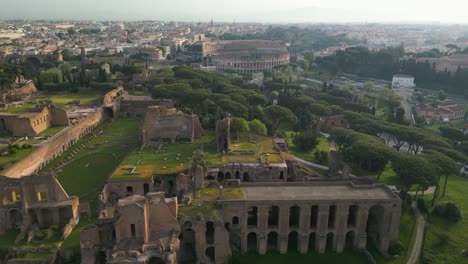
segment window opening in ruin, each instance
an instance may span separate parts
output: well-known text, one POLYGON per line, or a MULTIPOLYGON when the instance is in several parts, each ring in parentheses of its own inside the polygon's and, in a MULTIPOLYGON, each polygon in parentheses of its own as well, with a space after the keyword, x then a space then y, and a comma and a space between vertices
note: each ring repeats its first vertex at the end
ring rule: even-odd
POLYGON ((136 233, 135 224, 131 224, 130 226, 131 232, 131 237, 134 238, 136 237, 136 233))
POLYGON ((235 173, 235 178, 238 179, 240 178, 240 173, 241 172, 237 171, 235 173))
POLYGON ((267 250, 270 251, 278 251, 278 233, 274 232, 270 232, 268 235, 267 240, 267 250))
POLYGON ((298 234, 295 230, 294 232, 291 232, 288 236, 288 251, 293 252, 297 252, 298 250, 298 234))
POLYGON ((229 233, 231 231, 230 224, 231 223, 226 222, 225 224, 225 228, 229 233))
POLYGON ((215 230, 214 227, 214 223, 210 221, 211 222, 206 222, 206 227, 205 236, 206 234, 205 239, 207 244, 213 244, 214 242, 214 234, 215 230))
POLYGON ((206 255, 209 259, 211 263, 215 263, 215 247, 211 246, 207 248, 205 252, 206 255))
POLYGON ((258 218, 257 212, 258 210, 256 206, 255 206, 248 208, 248 226, 257 226, 258 218))
POLYGON ((149 184, 148 183, 144 183, 143 186, 145 196, 149 191, 149 184))
POLYGON ((334 234, 332 233, 328 233, 327 236, 326 247, 326 251, 331 251, 333 250, 334 238, 334 234))
POLYGON ((284 178, 284 173, 285 172, 281 171, 279 179, 280 178, 282 181, 284 178))
POLYGON ((316 245, 316 233, 314 232, 309 235, 309 251, 315 251, 316 245))
POLYGON ((243 175, 243 181, 245 182, 249 182, 249 174, 246 172, 244 172, 243 175))
POLYGON ((274 226, 278 226, 279 222, 279 207, 277 206, 271 206, 268 211, 268 226, 270 227, 274 226))
POLYGON ((233 216, 232 223, 234 225, 238 225, 239 223, 239 217, 235 216, 234 218, 233 216))
POLYGON ((311 210, 310 227, 314 228, 317 227, 318 211, 318 206, 313 206, 312 205, 311 210))
POLYGON ((294 206, 290 208, 289 217, 289 226, 292 227, 297 227, 299 226, 300 212, 300 207, 296 206, 294 206))
POLYGON ((250 233, 249 233, 247 237, 247 248, 248 252, 257 252, 257 237, 256 233, 252 233, 254 232, 250 233))
POLYGON ((174 189, 174 181, 172 180, 170 180, 168 181, 169 187, 168 193, 171 194, 173 193, 174 189))
POLYGON ((217 179, 218 182, 220 183, 224 181, 224 176, 223 172, 219 171, 221 172, 218 172, 217 179))
POLYGON ((127 192, 133 192, 133 187, 131 186, 127 186, 127 188, 126 186, 127 192))
POLYGON ((47 201, 48 197, 48 196, 47 192, 38 192, 37 195, 38 201, 47 201))
POLYGON ((381 234, 381 225, 383 221, 384 208, 379 205, 375 205, 377 206, 374 206, 369 210, 367 222, 366 229, 368 240, 372 242, 376 245, 379 243, 381 234))
POLYGON ((333 228, 334 226, 336 215, 336 205, 333 205, 329 207, 329 213, 328 222, 328 226, 329 228, 333 228))
POLYGON ((226 179, 231 179, 231 175, 230 172, 227 172, 226 175, 226 179))
POLYGON ((347 223, 348 227, 355 227, 356 225, 357 211, 358 209, 357 205, 353 205, 349 207, 348 216, 348 221, 347 223))
POLYGON ((348 231, 350 232, 347 232, 345 240, 345 249, 349 250, 353 250, 354 248, 355 235, 353 231, 348 231))

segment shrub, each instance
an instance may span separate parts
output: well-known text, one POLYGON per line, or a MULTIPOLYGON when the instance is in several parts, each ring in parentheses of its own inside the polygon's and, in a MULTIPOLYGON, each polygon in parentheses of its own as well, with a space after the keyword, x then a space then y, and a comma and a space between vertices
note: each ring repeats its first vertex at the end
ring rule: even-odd
POLYGON ((388 250, 388 253, 392 255, 398 255, 402 253, 404 249, 402 243, 400 241, 396 241, 391 244, 388 250))
POLYGON ((446 219, 453 222, 457 222, 461 220, 462 216, 461 217, 461 212, 459 208, 456 204, 452 202, 450 202, 446 203, 438 204, 434 209, 434 214, 438 216, 446 219))
POLYGON ((319 141, 317 135, 310 132, 305 132, 307 133, 300 133, 293 137, 293 143, 302 151, 307 152, 313 150, 317 145, 319 141))
POLYGON ((9 154, 12 154, 13 155, 17 153, 18 151, 18 149, 14 147, 13 147, 9 149, 9 154))
POLYGON ((22 146, 21 144, 21 149, 27 149, 28 148, 28 144, 23 144, 22 146))

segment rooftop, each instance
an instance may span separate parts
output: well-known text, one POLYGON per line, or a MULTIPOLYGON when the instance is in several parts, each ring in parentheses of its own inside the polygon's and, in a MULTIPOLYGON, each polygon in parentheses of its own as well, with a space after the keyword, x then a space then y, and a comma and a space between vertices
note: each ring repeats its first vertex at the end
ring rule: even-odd
POLYGON ((269 200, 274 200, 278 201, 285 200, 300 200, 305 201, 312 200, 316 201, 325 200, 373 200, 392 199, 396 198, 395 194, 391 192, 391 190, 382 185, 368 185, 364 186, 354 185, 349 182, 342 182, 337 184, 326 182, 328 183, 319 183, 312 185, 289 185, 251 186, 243 186, 242 189, 246 200, 258 201, 269 200))

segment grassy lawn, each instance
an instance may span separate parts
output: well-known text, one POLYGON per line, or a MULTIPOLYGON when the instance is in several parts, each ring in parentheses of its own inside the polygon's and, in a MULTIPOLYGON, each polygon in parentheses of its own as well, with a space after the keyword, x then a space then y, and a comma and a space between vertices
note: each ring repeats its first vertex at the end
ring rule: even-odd
POLYGON ((46 93, 42 96, 36 99, 39 100, 49 99, 57 106, 66 110, 73 108, 70 102, 74 101, 79 100, 81 105, 91 105, 95 103, 97 99, 104 95, 102 92, 98 92, 91 90, 86 89, 82 89, 77 93, 46 93))
POLYGON ((66 128, 68 126, 54 126, 45 130, 38 135, 43 136, 52 136, 56 134, 66 128))
POLYGON ((12 155, 8 154, 5 156, 0 156, 0 171, 3 171, 7 169, 13 165, 17 162, 23 159, 30 154, 36 149, 34 146, 33 148, 25 149, 19 149, 17 153, 12 155))
POLYGON ((286 264, 313 263, 336 264, 346 263, 347 264, 364 264, 368 263, 367 258, 363 255, 357 252, 345 252, 340 254, 336 253, 330 253, 320 254, 315 252, 311 252, 307 254, 300 254, 291 252, 287 254, 271 253, 262 256, 255 254, 250 254, 242 255, 234 254, 231 258, 229 262, 231 264, 286 264))
POLYGON ((232 151, 240 151, 244 150, 253 151, 257 151, 257 145, 253 143, 247 142, 243 142, 235 143, 235 142, 231 144, 231 147, 232 151))
POLYGON ((214 202, 219 199, 222 200, 244 200, 244 194, 241 188, 237 187, 225 187, 223 190, 223 197, 221 197, 221 192, 219 188, 207 188, 196 190, 195 197, 190 206, 186 207, 179 207, 179 212, 183 215, 192 216, 196 216, 201 214, 205 215, 213 213, 216 213, 214 202))
POLYGON ((150 177, 154 174, 172 174, 181 172, 186 170, 192 166, 192 153, 199 147, 195 144, 166 144, 159 151, 154 148, 146 148, 142 150, 134 150, 123 160, 119 168, 112 177, 112 179, 125 179, 137 177, 142 178, 150 177), (133 172, 139 174, 130 174, 129 168, 133 167, 137 167, 133 172))
POLYGON ((28 112, 28 109, 33 108, 37 105, 33 102, 27 102, 21 105, 14 105, 7 108, 7 109, 3 111, 6 112, 13 114, 22 114, 28 112))
POLYGON ((400 180, 398 176, 394 171, 390 162, 388 162, 379 177, 379 181, 388 185, 400 186, 399 185, 400 180))
MULTIPOLYGON (((448 181, 446 194, 443 199, 438 198, 436 203, 445 202, 455 202, 459 207, 462 214, 462 220, 457 223, 452 223, 433 215, 429 215, 428 220, 428 226, 424 249, 424 253, 430 260, 432 264, 453 263, 468 263, 468 257, 463 256, 462 251, 468 248, 468 200, 466 196, 468 188, 468 179, 463 178, 456 176, 451 176, 448 181)), ((429 201, 432 197, 430 194, 425 197, 425 198, 429 206, 429 201)), ((441 182, 443 185, 443 178, 441 182)))
POLYGON ((315 149, 311 151, 307 152, 302 151, 296 146, 295 146, 293 142, 294 132, 288 131, 290 132, 285 132, 286 136, 286 139, 288 143, 289 149, 297 157, 307 161, 314 162, 318 162, 316 161, 315 160, 315 154, 317 151, 321 151, 328 152, 329 148, 328 139, 323 136, 319 136, 319 142, 315 149))
MULTIPOLYGON (((119 119, 111 124, 107 123, 102 125, 97 129, 103 129, 102 133, 91 141, 72 158, 69 163, 60 168, 56 173, 58 178, 62 185, 69 195, 83 196, 87 194, 94 194, 100 190, 101 186, 112 173, 121 160, 129 151, 129 149, 136 149, 138 145, 137 133, 141 119, 119 119)), ((67 152, 56 160, 62 160, 71 152, 67 152)), ((79 141, 74 147, 81 145, 83 141, 79 141)))

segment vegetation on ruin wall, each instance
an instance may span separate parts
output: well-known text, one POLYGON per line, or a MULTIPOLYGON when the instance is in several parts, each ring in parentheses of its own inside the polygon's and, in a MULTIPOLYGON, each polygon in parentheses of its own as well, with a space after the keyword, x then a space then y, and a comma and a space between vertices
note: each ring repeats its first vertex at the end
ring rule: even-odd
POLYGON ((16 154, 5 154, 4 156, 0 156, 0 175, 2 170, 3 171, 4 171, 13 165, 17 162, 23 159, 33 152, 33 151, 37 149, 34 147, 33 148, 25 149, 19 149, 16 154))
POLYGON ((68 126, 54 126, 45 130, 38 135, 43 136, 52 136, 56 134, 66 128, 68 126))
POLYGON ((183 216, 202 217, 214 214, 216 214, 216 210, 219 205, 218 200, 244 200, 244 193, 240 187, 224 187, 222 195, 220 188, 208 188, 200 189, 196 191, 194 200, 191 202, 190 206, 184 207, 179 207, 179 213, 183 216))
MULTIPOLYGON (((467 263, 468 257, 463 255, 462 251, 468 249, 468 241, 467 237, 468 231, 468 200, 466 195, 468 188, 468 179, 455 176, 449 177, 445 198, 437 198, 437 203, 449 202, 453 202, 457 204, 461 211, 462 217, 461 221, 454 223, 436 216, 432 214, 433 207, 428 207, 428 221, 426 237, 424 243, 424 257, 430 260, 430 263, 434 264, 457 263, 467 263)), ((433 195, 425 195, 426 204, 429 206, 433 195)), ((443 184, 443 178, 439 184, 443 184)))
MULTIPOLYGON (((121 160, 130 150, 138 147, 138 143, 137 133, 141 119, 126 119, 115 120, 111 125, 108 121, 104 123, 91 133, 103 130, 99 135, 88 143, 69 160, 65 158, 84 143, 87 137, 81 140, 57 159, 66 162, 64 166, 55 171, 60 182, 69 195, 73 195, 82 196, 87 194, 94 195, 98 192, 106 180, 112 173, 121 160)), ((53 164, 58 161, 54 161, 53 164)))
POLYGON ((358 252, 346 252, 340 253, 335 253, 329 252, 322 254, 315 252, 311 252, 307 254, 302 254, 295 252, 290 252, 286 254, 273 253, 269 253, 265 255, 251 254, 239 255, 241 254, 234 254, 231 258, 229 262, 231 264, 274 264, 297 263, 335 263, 358 264, 368 263, 367 257, 358 252))

